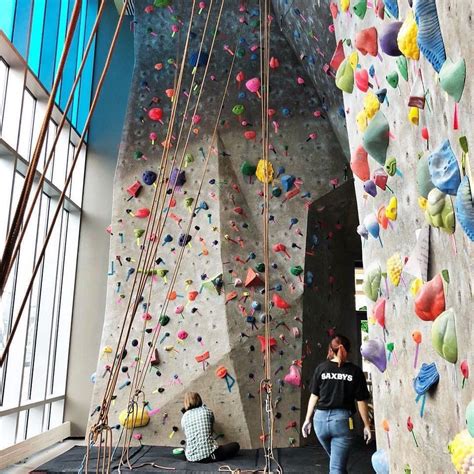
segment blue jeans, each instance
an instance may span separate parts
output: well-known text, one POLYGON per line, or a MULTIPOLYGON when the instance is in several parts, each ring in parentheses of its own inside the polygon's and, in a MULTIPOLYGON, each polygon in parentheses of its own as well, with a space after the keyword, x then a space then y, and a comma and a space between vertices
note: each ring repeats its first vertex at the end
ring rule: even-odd
POLYGON ((314 428, 318 439, 330 458, 330 474, 347 474, 347 464, 350 450, 353 440, 353 432, 350 428, 349 423, 349 419, 352 415, 351 410, 341 409, 334 409, 330 410, 316 410, 313 422, 314 428))

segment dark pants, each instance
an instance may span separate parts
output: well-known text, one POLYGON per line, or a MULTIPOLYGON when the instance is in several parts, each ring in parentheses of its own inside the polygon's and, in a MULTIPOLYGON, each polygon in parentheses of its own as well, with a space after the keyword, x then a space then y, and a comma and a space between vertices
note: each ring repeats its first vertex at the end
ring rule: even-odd
POLYGON ((340 409, 335 409, 331 410, 316 410, 314 417, 314 426, 316 434, 321 444, 326 451, 330 458, 330 474, 347 474, 347 465, 349 454, 353 441, 353 433, 349 425, 349 419, 352 415, 350 410, 340 409))
POLYGON ((236 442, 232 442, 224 445, 219 446, 209 457, 197 462, 202 463, 208 463, 218 461, 223 461, 229 459, 233 457, 238 453, 240 449, 240 445, 236 442))

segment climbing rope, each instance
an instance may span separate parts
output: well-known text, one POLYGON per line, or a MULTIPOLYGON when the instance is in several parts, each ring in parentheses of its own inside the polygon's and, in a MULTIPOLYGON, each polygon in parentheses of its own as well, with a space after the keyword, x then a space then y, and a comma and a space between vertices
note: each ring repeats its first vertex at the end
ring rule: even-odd
MULTIPOLYGON (((76 0, 73 9, 60 60, 50 93, 41 127, 38 136, 34 150, 31 156, 18 202, 11 224, 9 228, 3 253, 0 263, 0 295, 2 295, 11 269, 13 265, 12 258, 14 247, 20 233, 23 220, 41 155, 41 152, 46 138, 58 88, 62 79, 63 72, 67 58, 73 39, 80 13, 82 1, 76 0)), ((13 326, 0 361, 1 366, 7 353, 18 324, 16 322, 13 326)))
MULTIPOLYGON (((73 38, 80 12, 81 0, 76 0, 71 16, 69 27, 67 32, 63 50, 47 104, 45 114, 38 136, 34 150, 32 154, 24 180, 24 183, 12 221, 9 228, 3 253, 0 263, 0 296, 2 295, 10 272, 13 265, 12 257, 17 240, 21 230, 23 220, 30 195, 45 139, 48 130, 57 90, 61 80, 67 57, 73 38)), ((44 245, 42 254, 29 283, 28 288, 5 344, 4 349, 0 357, 0 366, 2 366, 5 360, 17 329, 32 288, 36 274, 40 266, 45 247, 44 245)), ((55 225, 52 222, 51 229, 55 225)), ((57 205, 59 210, 60 204, 57 205)))
MULTIPOLYGON (((56 156, 56 147, 60 137, 63 128, 67 120, 67 114, 73 102, 76 89, 79 83, 92 45, 103 13, 105 8, 105 0, 101 0, 100 6, 86 46, 83 55, 79 68, 72 86, 60 121, 56 129, 55 136, 41 174, 32 200, 22 226, 21 231, 16 241, 11 257, 6 265, 5 272, 7 279, 16 260, 26 233, 37 202, 42 197, 43 185, 45 181, 47 172, 51 164, 53 164, 56 156)), ((0 359, 0 366, 2 365, 7 355, 17 327, 16 321, 10 333, 3 353, 0 359)), ((23 309, 16 315, 19 322, 23 313, 23 309)), ((50 230, 55 226, 51 225, 50 230)), ((65 190, 69 186, 65 186, 65 190)))

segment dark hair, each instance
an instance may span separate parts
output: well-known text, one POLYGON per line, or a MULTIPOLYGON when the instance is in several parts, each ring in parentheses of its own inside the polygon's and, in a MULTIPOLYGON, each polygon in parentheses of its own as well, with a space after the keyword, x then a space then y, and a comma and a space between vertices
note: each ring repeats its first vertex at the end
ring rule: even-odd
POLYGON ((343 335, 337 334, 331 339, 328 348, 327 359, 330 360, 337 356, 339 359, 339 364, 338 362, 339 367, 346 362, 347 356, 351 349, 351 345, 349 339, 343 335))

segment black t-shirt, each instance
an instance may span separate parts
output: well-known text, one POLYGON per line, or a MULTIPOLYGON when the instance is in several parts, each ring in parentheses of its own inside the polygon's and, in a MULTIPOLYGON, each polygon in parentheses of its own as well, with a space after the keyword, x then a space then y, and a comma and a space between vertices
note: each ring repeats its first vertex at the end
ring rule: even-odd
POLYGON ((320 410, 326 410, 342 408, 355 411, 354 400, 360 401, 369 399, 370 397, 363 371, 356 365, 349 362, 344 363, 340 368, 336 362, 329 361, 325 361, 317 367, 313 376, 310 389, 313 394, 319 397, 316 408, 320 410))

